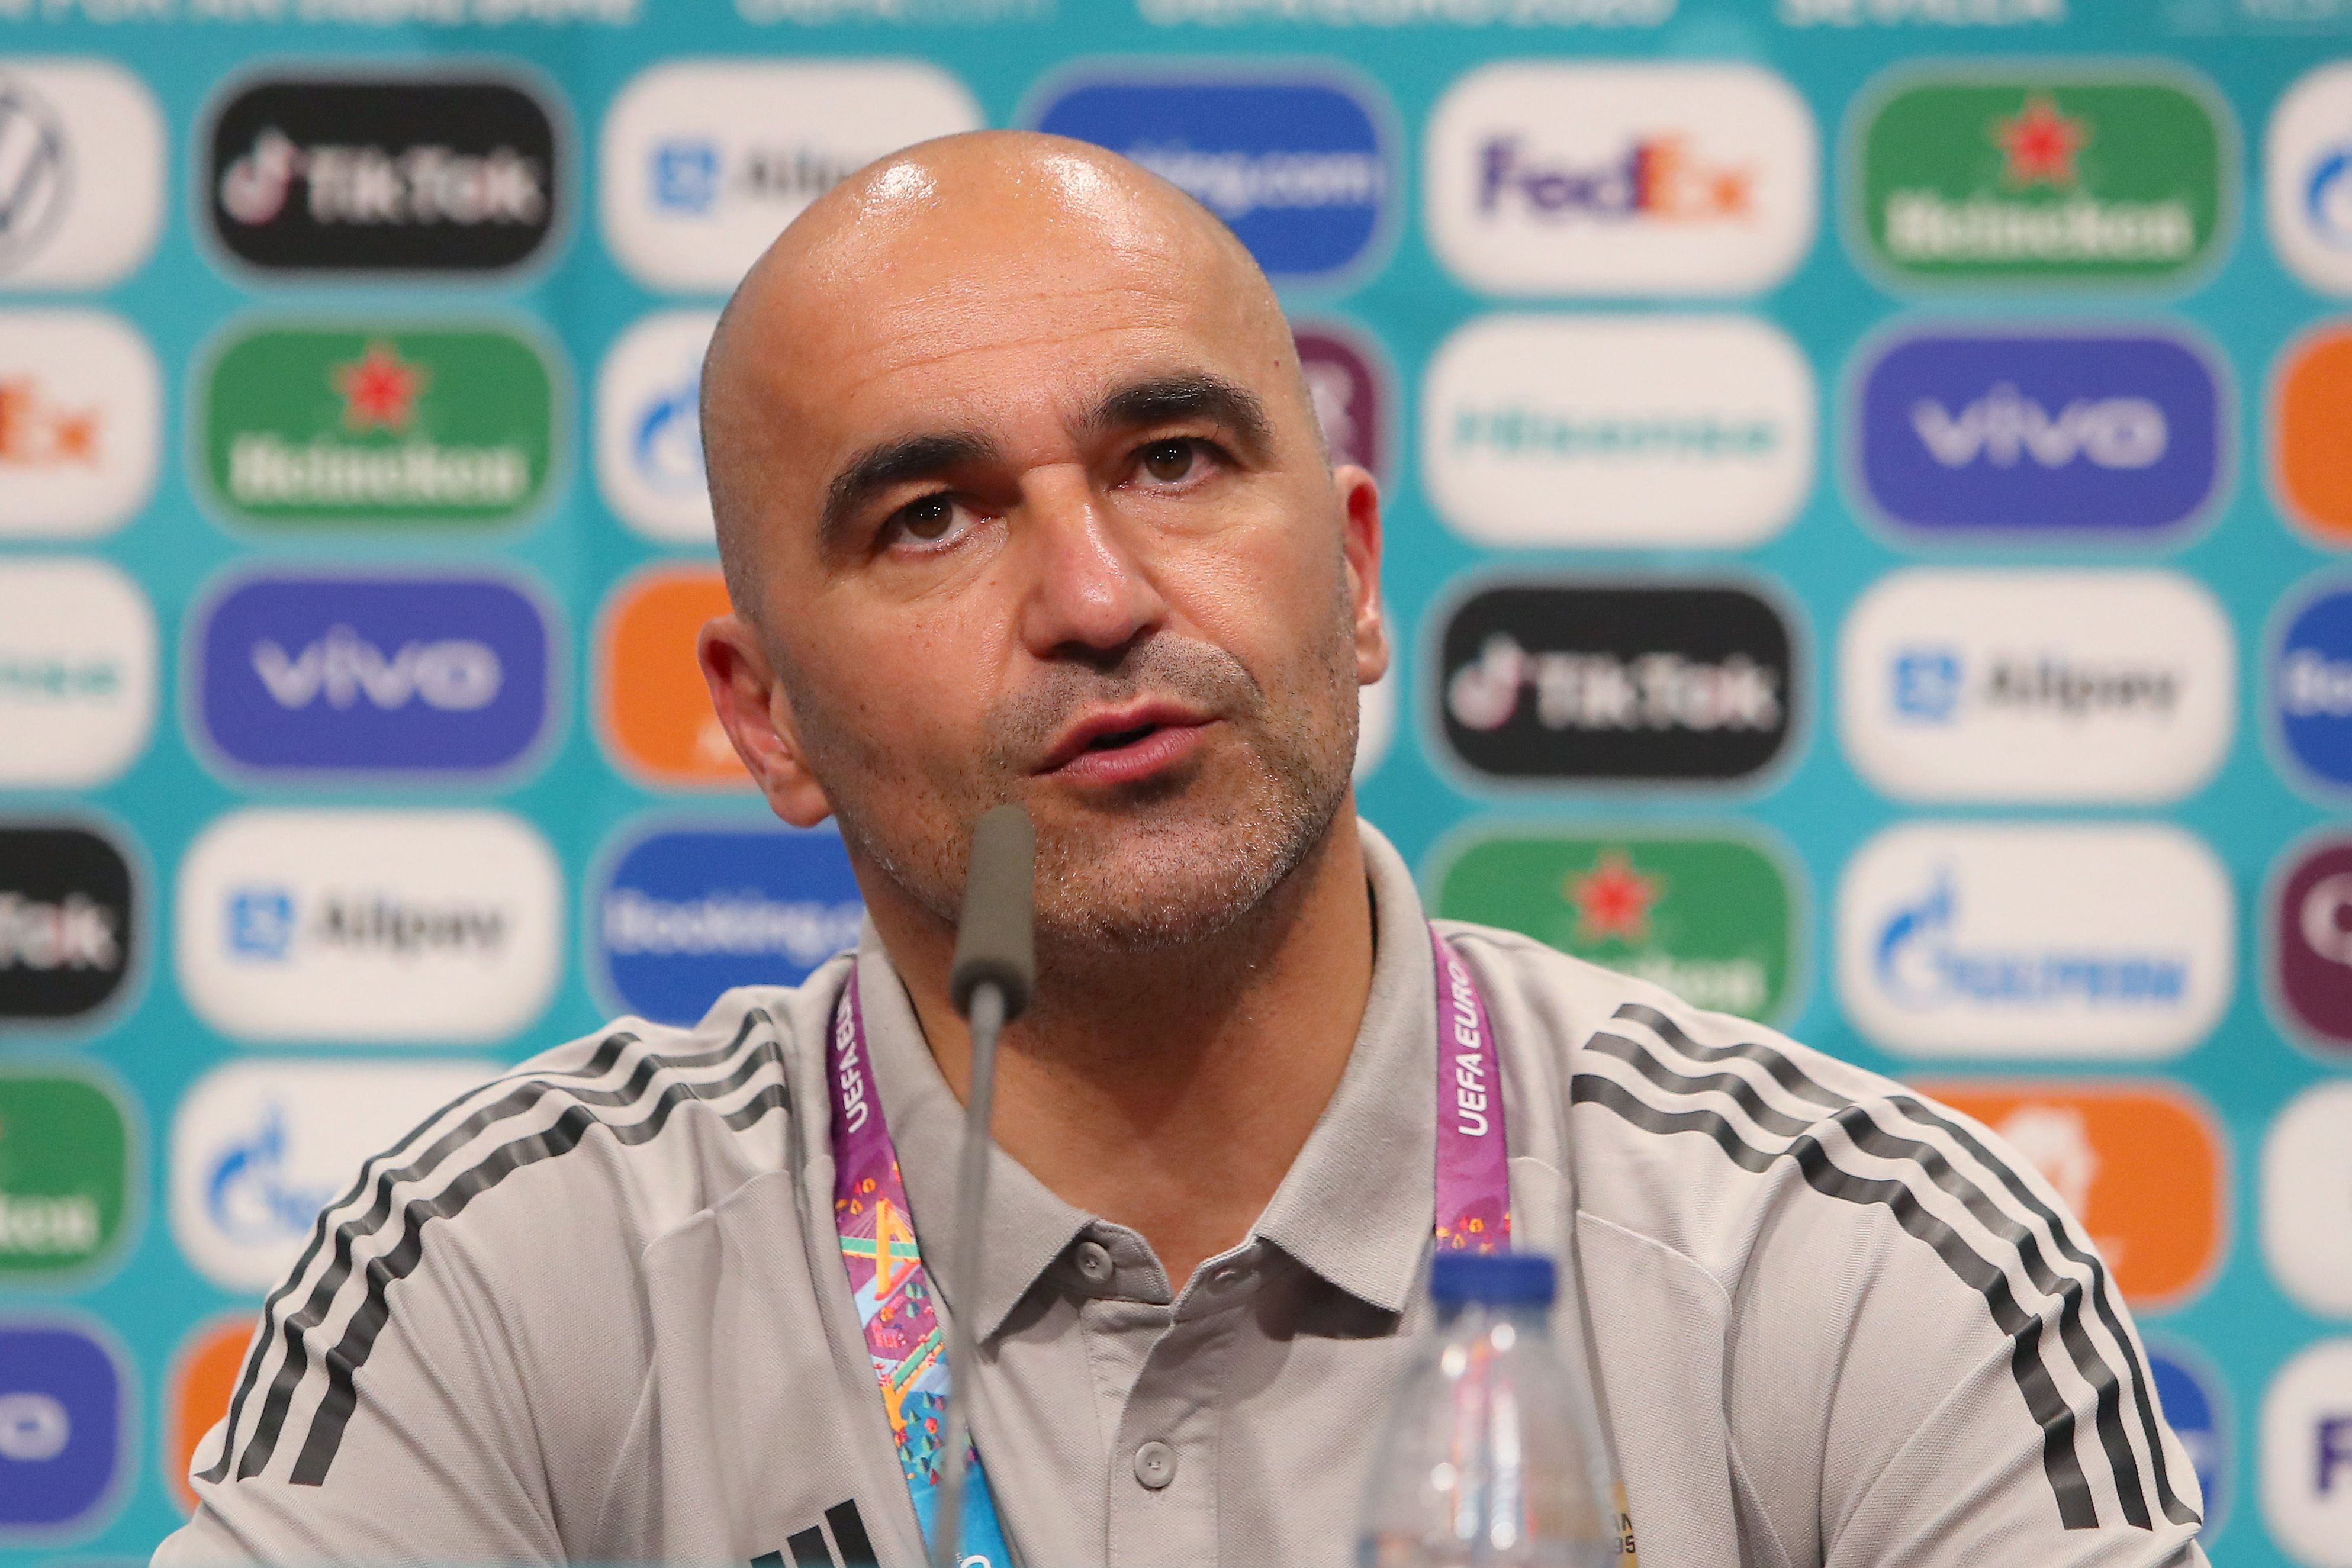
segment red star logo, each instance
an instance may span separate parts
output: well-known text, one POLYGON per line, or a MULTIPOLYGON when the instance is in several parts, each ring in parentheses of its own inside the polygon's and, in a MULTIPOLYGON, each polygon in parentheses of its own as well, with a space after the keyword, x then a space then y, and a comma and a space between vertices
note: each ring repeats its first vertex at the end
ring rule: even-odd
POLYGON ((2005 179, 2011 185, 2048 184, 2069 187, 2076 183, 2075 156, 2092 139, 2083 118, 2061 114, 2050 94, 2031 95, 2017 116, 1994 122, 1992 140, 2007 158, 2005 179))
POLYGON ((380 340, 369 344, 359 360, 334 368, 332 382, 344 401, 344 425, 351 430, 405 431, 414 419, 415 402, 430 379, 427 371, 403 360, 390 343, 380 340))
POLYGON ((1589 942, 1614 938, 1631 943, 1644 939, 1648 932, 1648 913, 1663 893, 1660 879, 1637 873, 1623 850, 1604 851, 1592 871, 1569 877, 1565 894, 1579 907, 1579 939, 1589 942))

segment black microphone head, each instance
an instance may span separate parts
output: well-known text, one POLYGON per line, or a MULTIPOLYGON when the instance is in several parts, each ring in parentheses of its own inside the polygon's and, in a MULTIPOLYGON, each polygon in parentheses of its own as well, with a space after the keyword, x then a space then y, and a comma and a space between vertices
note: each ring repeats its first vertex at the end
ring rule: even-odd
POLYGON ((1034 828, 1024 807, 1009 802, 984 813, 974 831, 950 977, 950 997, 959 1013, 968 1016, 973 993, 980 984, 992 982, 1000 988, 1007 1019, 1017 1017, 1024 1008, 1034 982, 1034 828))

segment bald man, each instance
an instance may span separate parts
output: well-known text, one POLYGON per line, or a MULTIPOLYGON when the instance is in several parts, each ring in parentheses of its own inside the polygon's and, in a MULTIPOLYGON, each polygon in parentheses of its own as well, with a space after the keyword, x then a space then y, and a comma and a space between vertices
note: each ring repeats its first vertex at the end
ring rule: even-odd
POLYGON ((1370 1440, 1428 1310, 1419 1286, 1434 1248, 1513 1244, 1559 1260, 1558 1338, 1591 1373, 1641 1558, 1654 1568, 2197 1564, 2198 1490, 2110 1279, 2056 1195, 1980 1125, 1772 1033, 1494 929, 1426 920, 1406 866, 1355 811, 1349 779, 1359 688, 1388 669, 1374 481, 1328 460, 1272 291, 1234 236, 1172 187, 1098 150, 1040 136, 985 132, 918 146, 851 177, 794 222, 738 289, 706 365, 705 441, 734 612, 705 629, 699 656, 718 715, 771 808, 794 825, 836 820, 870 915, 858 946, 796 987, 731 990, 690 1030, 625 1019, 464 1097, 363 1169, 268 1308, 227 1415, 193 1460, 201 1509, 157 1561, 918 1564, 939 1464, 939 1402, 950 1373, 970 1394, 981 1473, 961 1544, 987 1568, 1350 1563, 1370 1440), (974 821, 1013 800, 1036 821, 1038 987, 1002 1052, 986 1252, 971 1300, 938 1296, 970 1044, 947 993, 955 918, 974 821), (949 1368, 938 1349, 949 1313, 969 1313, 977 1360, 949 1368))

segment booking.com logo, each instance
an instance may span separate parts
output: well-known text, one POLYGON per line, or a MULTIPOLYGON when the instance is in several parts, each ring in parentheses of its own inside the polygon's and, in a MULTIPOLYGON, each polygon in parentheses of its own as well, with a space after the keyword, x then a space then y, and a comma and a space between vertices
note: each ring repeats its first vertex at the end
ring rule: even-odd
POLYGON ((1283 281, 1321 279, 1360 265, 1383 235, 1397 196, 1394 160, 1380 110, 1362 89, 1329 76, 1170 77, 1165 66, 1145 71, 1097 73, 1057 88, 1030 119, 1038 130, 1096 143, 1129 157, 1188 192, 1227 223, 1269 274, 1283 281))

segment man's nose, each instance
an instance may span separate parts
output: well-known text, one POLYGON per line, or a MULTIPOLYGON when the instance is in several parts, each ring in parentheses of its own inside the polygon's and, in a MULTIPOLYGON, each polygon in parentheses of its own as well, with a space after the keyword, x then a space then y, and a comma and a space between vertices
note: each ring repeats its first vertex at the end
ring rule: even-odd
POLYGON ((1102 501, 1083 467, 1076 465, 1032 473, 1024 482, 1021 517, 1016 520, 1017 555, 1027 577, 1019 628, 1025 646, 1034 657, 1115 653, 1162 621, 1167 608, 1137 552, 1138 541, 1102 501))

